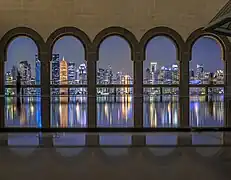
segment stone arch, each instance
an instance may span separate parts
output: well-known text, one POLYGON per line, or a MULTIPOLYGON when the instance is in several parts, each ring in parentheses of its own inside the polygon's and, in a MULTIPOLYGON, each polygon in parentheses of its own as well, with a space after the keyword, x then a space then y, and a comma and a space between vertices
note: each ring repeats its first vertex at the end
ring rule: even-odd
POLYGON ((189 60, 193 59, 192 58, 192 48, 195 43, 199 38, 208 36, 209 37, 215 40, 221 45, 222 54, 222 58, 225 62, 228 58, 228 55, 230 48, 231 45, 227 37, 214 34, 203 30, 203 28, 199 28, 191 33, 188 38, 187 37, 186 44, 187 52, 189 52, 189 60))
POLYGON ((0 53, 3 56, 1 60, 3 60, 5 63, 7 56, 7 49, 10 43, 16 38, 20 36, 25 36, 32 39, 36 45, 38 50, 38 56, 40 57, 41 52, 42 52, 46 51, 45 47, 45 43, 42 37, 34 30, 30 28, 26 27, 17 27, 15 28, 10 30, 1 38, 0 43, 1 51, 4 51, 0 53))
POLYGON ((124 28, 120 27, 109 27, 105 29, 104 29, 98 33, 95 37, 93 41, 93 44, 96 49, 96 53, 97 61, 99 60, 99 49, 102 42, 107 38, 111 36, 118 36, 122 38, 129 44, 131 51, 131 60, 134 60, 136 56, 136 53, 140 53, 139 52, 138 46, 139 44, 134 34, 128 30, 124 28))
MULTIPOLYGON (((191 61, 192 57, 192 52, 193 46, 197 40, 201 38, 202 37, 209 37, 213 39, 219 43, 221 47, 222 57, 223 62, 224 60, 224 72, 226 75, 227 69, 227 60, 229 59, 229 55, 231 44, 228 38, 224 36, 223 36, 208 32, 203 30, 203 28, 200 28, 192 32, 189 36, 186 41, 186 46, 189 57, 189 61, 191 61)), ((226 85, 227 81, 227 76, 225 76, 224 82, 226 85)))
POLYGON ((74 37, 81 42, 84 48, 85 53, 85 57, 87 57, 87 53, 90 52, 91 52, 91 44, 92 44, 90 39, 86 33, 79 29, 74 27, 62 27, 55 30, 55 31, 51 33, 46 42, 46 45, 47 43, 49 49, 49 53, 52 54, 53 47, 56 42, 61 38, 65 36, 70 36, 74 37))
POLYGON ((144 34, 140 40, 141 55, 141 59, 144 60, 146 59, 146 53, 145 55, 146 48, 148 44, 151 39, 156 37, 159 36, 164 36, 169 38, 174 44, 176 48, 177 52, 177 60, 181 61, 182 59, 181 55, 184 49, 185 43, 183 39, 180 35, 179 33, 172 29, 167 27, 162 26, 160 27, 156 27, 149 30, 144 34))
MULTIPOLYGON (((226 89, 227 77, 226 72, 227 74, 227 63, 229 59, 230 43, 227 37, 219 35, 209 32, 205 31, 204 28, 198 28, 190 34, 186 41, 186 50, 188 54, 188 61, 192 61, 193 47, 195 45, 196 41, 203 37, 208 37, 214 40, 220 45, 222 55, 221 59, 222 58, 224 65, 224 87, 222 84, 221 87, 222 85, 226 94, 226 89)), ((224 99, 224 122, 226 122, 227 121, 226 112, 227 105, 224 99)), ((204 153, 204 149, 202 148, 197 148, 196 150, 197 152, 202 154, 204 153)), ((205 153, 205 154, 214 153, 214 154, 220 150, 215 149, 214 151, 210 151, 209 153, 205 153)), ((193 142, 194 137, 196 137, 194 134, 192 137, 192 144, 193 142)), ((221 137, 222 139, 222 132, 219 132, 221 137)), ((222 142, 221 140, 220 142, 222 142)))

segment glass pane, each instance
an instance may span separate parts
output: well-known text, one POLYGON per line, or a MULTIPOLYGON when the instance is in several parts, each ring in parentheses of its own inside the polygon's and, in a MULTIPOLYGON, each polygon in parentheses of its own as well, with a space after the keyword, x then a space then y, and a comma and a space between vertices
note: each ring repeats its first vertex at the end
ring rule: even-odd
POLYGON ((127 41, 122 38, 118 36, 111 36, 107 38, 101 43, 99 50, 99 61, 97 61, 97 84, 132 84, 133 82, 133 63, 131 59, 131 50, 129 45, 127 41))
POLYGON ((50 72, 51 84, 59 85, 76 84, 87 84, 87 68, 85 58, 85 53, 83 45, 80 40, 79 40, 72 36, 64 36, 55 42, 53 50, 53 55, 50 64, 50 72))
POLYGON ((7 85, 11 85, 16 84, 17 80, 22 84, 31 85, 37 84, 38 86, 40 83, 40 61, 38 57, 38 50, 36 45, 33 40, 27 37, 22 36, 15 39, 9 44, 7 51, 7 60, 5 63, 5 84, 7 85))
POLYGON ((86 127, 87 125, 87 98, 86 94, 78 93, 86 91, 86 88, 52 88, 51 91, 52 94, 51 99, 51 126, 54 127, 86 127), (69 92, 69 95, 64 95, 65 93, 62 95, 59 94, 62 92, 69 92))
POLYGON ((42 122, 41 121, 41 89, 39 88, 26 88, 26 92, 30 95, 27 95, 22 97, 18 97, 15 95, 16 89, 14 88, 6 88, 5 91, 6 96, 5 99, 5 125, 8 127, 41 127, 42 122))
POLYGON ((190 62, 189 72, 190 78, 189 76, 190 84, 224 84, 224 64, 222 52, 223 51, 221 46, 219 42, 212 38, 207 36, 201 38, 197 40, 193 46, 192 51, 192 59, 190 62))
MULTIPOLYGON (((178 127, 179 123, 179 114, 180 116, 179 107, 179 88, 168 88, 157 87, 153 88, 144 88, 143 93, 144 91, 144 111, 143 116, 144 122, 144 127, 153 127, 151 128, 160 127, 178 127)), ((171 133, 157 133, 150 135, 146 135, 146 143, 150 145, 172 145, 177 143, 177 134, 171 133)))
MULTIPOLYGON (((220 127, 224 126, 224 88, 220 87, 215 87, 217 88, 190 88, 190 125, 194 127, 220 127)), ((217 144, 222 143, 222 132, 217 132, 219 133, 199 133, 201 134, 196 133, 192 135, 193 144, 217 144)))
POLYGON ((146 50, 146 60, 144 61, 143 72, 143 83, 146 84, 179 84, 179 76, 180 70, 179 63, 177 60, 177 50, 175 45, 173 41, 170 39, 164 36, 158 36, 153 38, 148 42, 146 50))

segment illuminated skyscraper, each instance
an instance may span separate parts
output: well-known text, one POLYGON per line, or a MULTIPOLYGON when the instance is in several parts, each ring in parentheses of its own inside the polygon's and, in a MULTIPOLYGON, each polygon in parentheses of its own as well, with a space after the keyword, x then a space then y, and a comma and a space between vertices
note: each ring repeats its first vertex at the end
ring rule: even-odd
POLYGON ((204 67, 205 66, 201 65, 197 64, 196 71, 196 76, 198 80, 202 80, 203 79, 204 67))
POLYGON ((104 84, 104 71, 106 71, 102 68, 99 68, 97 72, 97 83, 100 84, 104 84))
POLYGON ((60 76, 59 72, 60 74, 60 69, 59 64, 60 66, 59 61, 59 54, 53 54, 52 57, 52 67, 51 72, 52 84, 54 84, 58 85, 59 83, 60 76))
POLYGON ((213 79, 216 84, 223 84, 224 82, 224 71, 222 70, 217 70, 214 74, 213 79))
POLYGON ((158 80, 159 82, 157 83, 162 84, 166 83, 167 78, 167 74, 168 68, 164 66, 162 66, 158 75, 158 80))
POLYGON ((68 65, 68 78, 69 84, 74 84, 76 77, 76 68, 75 63, 71 62, 69 62, 68 65))
POLYGON ((156 72, 157 70, 157 62, 151 62, 150 65, 150 71, 152 72, 156 72))
POLYGON ((151 62, 150 64, 150 68, 151 82, 149 83, 154 83, 155 82, 157 78, 156 79, 157 69, 157 62, 151 62))
POLYGON ((178 84, 179 82, 179 68, 177 64, 173 64, 172 67, 172 84, 178 84))
POLYGON ((112 84, 113 76, 112 68, 109 64, 107 71, 106 69, 106 76, 105 74, 107 81, 108 79, 108 84, 112 84))
MULTIPOLYGON (((29 61, 21 61, 19 64, 19 70, 21 77, 22 84, 27 84, 27 85, 31 84, 31 67, 29 63, 27 62, 29 61)), ((30 92, 30 88, 24 88, 23 91, 24 94, 28 94, 30 92)))
POLYGON ((123 76, 122 72, 117 72, 116 77, 116 84, 122 84, 122 80, 123 76))
POLYGON ((31 67, 29 63, 27 62, 29 61, 21 61, 19 64, 19 69, 22 79, 22 84, 30 84, 31 76, 31 67))
POLYGON ((17 67, 13 65, 12 70, 11 68, 11 73, 13 80, 16 80, 17 74, 17 67))
POLYGON ((84 64, 80 64, 79 69, 79 83, 82 84, 87 84, 87 69, 85 64, 83 63, 84 64))
MULTIPOLYGON (((76 67, 75 63, 71 62, 69 62, 68 65, 68 84, 76 84, 76 80, 75 82, 77 76, 75 75, 77 75, 76 72, 76 67)), ((69 93, 73 95, 74 93, 75 95, 76 89, 77 88, 70 88, 69 91, 69 93)))
POLYGON ((35 55, 35 76, 36 84, 40 84, 40 79, 41 81, 40 76, 41 64, 39 58, 38 60, 38 55, 35 55))
MULTIPOLYGON (((64 58, 63 56, 63 58, 60 62, 60 85, 67 85, 68 83, 68 65, 64 58)), ((61 94, 67 94, 68 89, 66 88, 61 88, 60 91, 61 94)))

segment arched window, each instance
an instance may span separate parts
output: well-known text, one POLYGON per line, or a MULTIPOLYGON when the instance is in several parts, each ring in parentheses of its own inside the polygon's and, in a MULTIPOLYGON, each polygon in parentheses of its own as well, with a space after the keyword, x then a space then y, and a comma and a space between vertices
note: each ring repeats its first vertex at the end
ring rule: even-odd
MULTIPOLYGON (((190 62, 189 73, 190 95, 190 125, 194 127, 218 127, 224 125, 224 79, 225 75, 224 68, 223 50, 221 44, 215 39, 209 36, 203 36, 195 41, 192 47, 192 58, 190 62)), ((221 143, 222 141, 221 133, 203 133, 199 135, 195 134, 193 137, 193 143, 196 144, 214 144, 221 143)))
MULTIPOLYGON (((131 59, 131 49, 127 41, 121 37, 113 35, 115 36, 110 36, 103 40, 99 48, 99 60, 97 63, 97 127, 133 127, 132 93, 133 95, 133 63, 131 59)), ((122 145, 131 143, 131 136, 115 135, 101 135, 100 138, 100 144, 115 145, 122 145)))

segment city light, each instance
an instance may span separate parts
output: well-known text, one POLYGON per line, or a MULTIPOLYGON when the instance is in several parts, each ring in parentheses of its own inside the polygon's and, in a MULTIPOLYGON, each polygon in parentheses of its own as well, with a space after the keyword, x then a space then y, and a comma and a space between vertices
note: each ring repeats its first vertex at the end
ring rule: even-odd
MULTIPOLYGON (((51 64, 51 84, 58 85, 87 85, 87 68, 86 64, 82 63, 77 68, 77 64, 73 62, 67 62, 64 57, 60 61, 59 54, 53 54, 51 64)), ((146 84, 157 84, 176 85, 180 83, 180 70, 178 64, 174 64, 167 66, 162 66, 158 68, 158 62, 150 62, 149 68, 146 68, 143 83, 146 84)), ((199 85, 200 84, 224 84, 224 71, 219 69, 214 72, 207 72, 202 64, 196 64, 196 70, 190 69, 189 72, 189 84, 199 85)), ((97 84, 105 85, 116 84, 126 85, 133 84, 133 77, 130 76, 123 72, 113 73, 113 67, 109 65, 107 69, 98 68, 97 73, 97 84)), ((31 65, 26 61, 20 61, 18 69, 20 73, 22 78, 21 80, 23 85, 34 85, 40 83, 40 70, 41 66, 37 55, 35 55, 35 77, 32 76, 32 72, 31 65)), ((52 94, 55 95, 78 95, 82 96, 87 94, 86 88, 63 88, 57 89, 52 89, 52 94)), ((102 96, 111 95, 115 95, 132 94, 132 88, 117 88, 115 92, 113 89, 104 87, 104 88, 97 88, 97 94, 102 96)), ((156 95, 163 93, 164 94, 178 94, 178 90, 175 88, 167 89, 166 88, 164 92, 160 92, 160 89, 156 88, 150 89, 145 89, 143 94, 156 95)), ((10 85, 16 83, 17 67, 13 66, 10 71, 5 72, 5 80, 6 84, 10 85)), ((26 95, 31 95, 37 93, 34 88, 24 88, 23 93, 26 95)), ((223 94, 222 88, 217 88, 212 92, 215 94, 223 94)), ((202 95, 206 92, 202 91, 190 91, 191 94, 200 94, 202 95)), ((11 90, 7 90, 6 93, 8 95, 14 95, 14 92, 11 90)))

